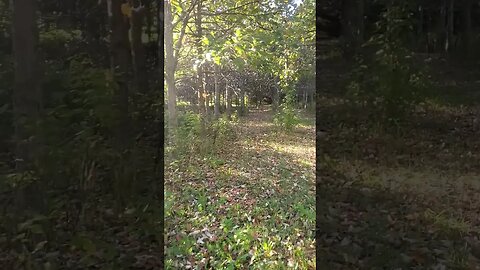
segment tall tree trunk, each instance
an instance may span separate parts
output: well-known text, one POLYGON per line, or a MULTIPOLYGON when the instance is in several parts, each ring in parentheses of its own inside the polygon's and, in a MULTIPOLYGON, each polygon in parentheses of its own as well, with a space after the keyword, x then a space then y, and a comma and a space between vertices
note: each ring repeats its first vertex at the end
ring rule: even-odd
POLYGON ((245 91, 243 86, 240 90, 240 99, 239 114, 240 116, 244 116, 246 114, 245 101, 245 91))
POLYGON ((149 43, 152 39, 152 29, 153 23, 152 8, 152 4, 151 0, 144 0, 143 2, 145 11, 146 29, 146 33, 149 43))
POLYGON ((447 53, 451 51, 454 45, 454 41, 453 43, 454 38, 453 33, 454 35, 454 0, 448 0, 447 13, 446 37, 445 50, 447 53))
POLYGON ((116 133, 119 146, 125 146, 129 145, 130 134, 129 133, 130 128, 129 109, 129 97, 130 93, 129 88, 129 84, 131 77, 131 62, 132 64, 129 36, 129 26, 128 19, 122 14, 121 9, 122 0, 112 0, 112 8, 111 25, 112 29, 111 34, 112 66, 114 72, 115 80, 117 84, 114 104, 118 118, 118 123, 116 133))
POLYGON ((111 39, 112 61, 112 67, 116 84, 113 104, 116 118, 115 129, 115 133, 116 149, 121 153, 119 162, 116 169, 116 176, 115 188, 118 201, 122 206, 130 193, 131 177, 130 151, 132 144, 131 124, 129 110, 129 84, 131 80, 131 52, 129 38, 129 27, 128 18, 123 15, 121 9, 122 0, 111 0, 111 39))
POLYGON ((342 13, 342 33, 344 41, 344 45, 345 55, 347 59, 351 59, 357 52, 360 46, 363 42, 364 30, 364 4, 363 0, 343 0, 342 13))
POLYGON ((134 1, 134 5, 131 16, 131 40, 134 72, 135 94, 135 104, 138 117, 136 122, 137 130, 141 131, 144 126, 146 112, 145 108, 150 105, 150 100, 144 100, 145 95, 148 91, 148 82, 146 58, 146 54, 145 47, 142 40, 143 28, 145 17, 147 11, 146 8, 140 5, 140 1, 134 1))
POLYGON ((463 5, 463 17, 462 15, 463 21, 462 42, 463 46, 464 54, 467 58, 470 54, 472 45, 472 0, 464 0, 463 5))
POLYGON ((240 115, 241 111, 240 113, 240 106, 239 97, 237 93, 235 93, 234 102, 234 103, 236 107, 237 116, 240 115))
POLYGON ((142 40, 143 27, 146 9, 141 6, 137 6, 132 9, 131 24, 131 35, 132 51, 134 66, 135 84, 138 92, 144 94, 147 92, 148 86, 146 64, 146 60, 145 49, 142 40))
POLYGON ((358 11, 356 17, 357 28, 355 41, 356 41, 355 47, 356 49, 360 48, 363 43, 364 43, 365 27, 364 17, 365 11, 365 0, 357 0, 357 9, 358 11))
POLYGON ((273 103, 273 107, 274 111, 278 111, 280 104, 280 91, 279 86, 280 85, 276 84, 275 85, 272 90, 273 90, 273 95, 272 99, 273 103))
MULTIPOLYGON (((206 103, 204 75, 204 66, 200 64, 197 70, 197 86, 199 105, 199 113, 203 114, 206 112, 206 108, 205 103, 206 103)), ((203 0, 200 0, 197 5, 196 20, 197 37, 196 44, 198 57, 199 56, 203 55, 203 49, 201 40, 203 35, 202 26, 202 14, 201 16, 203 0)))
POLYGON ((219 118, 220 114, 220 92, 219 81, 218 75, 219 77, 219 69, 217 64, 214 64, 214 88, 215 93, 214 98, 215 98, 214 103, 214 114, 215 118, 219 118))
POLYGON ((232 100, 231 89, 229 86, 228 81, 229 80, 225 79, 225 87, 226 107, 226 112, 229 119, 230 119, 232 112, 232 100))
POLYGON ((171 5, 171 1, 165 1, 165 66, 165 78, 167 86, 168 113, 168 123, 171 128, 175 128, 177 119, 176 118, 176 100, 175 75, 174 51, 173 42, 173 18, 171 5))
POLYGON ((311 109, 315 109, 315 103, 316 105, 315 98, 315 82, 314 82, 312 87, 310 91, 309 90, 310 94, 310 107, 311 109))
POLYGON ((440 11, 438 14, 438 20, 436 26, 437 38, 437 42, 439 45, 438 47, 438 51, 442 52, 442 44, 443 46, 443 50, 445 50, 445 45, 447 42, 446 36, 447 28, 446 29, 447 14, 448 0, 442 0, 440 4, 440 11))
POLYGON ((210 115, 210 102, 211 96, 209 92, 208 87, 209 78, 208 76, 209 72, 209 68, 206 64, 203 68, 203 73, 204 79, 203 86, 205 105, 205 113, 206 115, 210 115))
POLYGON ((421 50, 423 46, 422 47, 422 42, 423 38, 425 35, 423 31, 424 23, 424 10, 422 5, 420 3, 418 6, 418 16, 417 33, 416 44, 417 49, 421 50))
MULTIPOLYGON (((159 203, 161 206, 164 202, 164 184, 163 186, 164 169, 164 102, 161 102, 159 107, 158 136, 158 140, 156 158, 155 171, 156 181, 154 181, 154 188, 159 199, 159 203)), ((157 20, 158 42, 158 59, 164 59, 164 1, 157 1, 157 20)), ((159 237, 159 254, 164 254, 164 237, 159 237)), ((164 219, 162 218, 159 222, 159 226, 162 231, 164 227, 164 219)), ((164 74, 164 65, 159 65, 159 74, 164 74)), ((164 92, 161 88, 159 100, 164 101, 164 92)), ((164 208, 160 206, 160 216, 164 216, 164 208)), ((160 269, 162 269, 164 265, 160 265, 160 269)))
POLYGON ((303 92, 304 98, 304 109, 307 109, 308 103, 308 89, 306 86, 304 89, 304 94, 303 92))
MULTIPOLYGON (((33 168, 36 156, 39 150, 38 139, 35 135, 36 133, 36 123, 39 119, 42 106, 41 97, 40 69, 37 49, 38 45, 38 32, 36 18, 36 0, 17 0, 13 2, 13 20, 12 24, 13 40, 13 49, 15 68, 13 99, 13 107, 14 139, 15 147, 14 151, 16 170, 19 173, 23 173, 33 168)), ((43 197, 40 191, 40 183, 34 183, 24 189, 19 189, 16 198, 16 206, 20 211, 26 208, 31 208, 35 210, 43 210, 43 197)))

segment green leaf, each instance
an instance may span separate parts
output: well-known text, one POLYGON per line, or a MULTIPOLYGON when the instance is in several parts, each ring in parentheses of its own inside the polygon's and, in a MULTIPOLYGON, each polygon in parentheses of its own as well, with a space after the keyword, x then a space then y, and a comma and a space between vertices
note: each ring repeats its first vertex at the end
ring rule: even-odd
POLYGON ((235 33, 236 37, 240 38, 242 35, 242 31, 240 29, 236 29, 235 33))
POLYGON ((211 43, 210 42, 209 38, 205 36, 205 37, 202 38, 202 44, 206 46, 207 46, 211 43))
POLYGON ((233 64, 239 68, 243 68, 245 64, 244 60, 240 58, 237 58, 233 59, 233 64))
POLYGON ((215 64, 220 65, 221 63, 221 57, 217 56, 216 55, 213 59, 215 64))
POLYGON ((235 48, 234 48, 236 52, 239 56, 243 55, 244 51, 244 50, 243 48, 239 46, 235 46, 235 48))

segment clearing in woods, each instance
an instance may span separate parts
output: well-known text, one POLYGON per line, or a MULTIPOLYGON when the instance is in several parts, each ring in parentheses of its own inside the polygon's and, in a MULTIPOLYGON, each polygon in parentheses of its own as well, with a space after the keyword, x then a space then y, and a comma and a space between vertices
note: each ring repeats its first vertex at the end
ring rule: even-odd
POLYGON ((166 195, 165 217, 166 221, 166 269, 204 268, 216 269, 315 269, 315 242, 314 237, 315 215, 315 137, 314 118, 303 115, 300 125, 290 132, 282 131, 273 124, 273 114, 267 106, 257 109, 253 109, 234 126, 236 139, 228 142, 213 154, 205 156, 197 155, 185 156, 180 159, 167 158, 165 183, 166 195))

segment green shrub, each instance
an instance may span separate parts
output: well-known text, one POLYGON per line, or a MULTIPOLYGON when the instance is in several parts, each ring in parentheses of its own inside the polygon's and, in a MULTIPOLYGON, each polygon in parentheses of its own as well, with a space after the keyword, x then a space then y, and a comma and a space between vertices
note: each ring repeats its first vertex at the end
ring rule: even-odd
POLYGON ((422 101, 426 92, 428 83, 427 78, 414 60, 413 53, 407 47, 408 33, 411 28, 411 20, 405 6, 390 7, 383 15, 381 21, 377 24, 378 32, 364 46, 377 52, 373 55, 367 55, 359 58, 358 66, 353 73, 353 81, 349 84, 347 95, 352 103, 366 107, 371 112, 371 116, 381 122, 396 123, 404 119, 407 114, 413 109, 415 105, 422 101))
POLYGON ((200 114, 194 113, 190 111, 188 111, 184 113, 179 115, 177 133, 178 138, 181 139, 193 139, 199 136, 201 132, 202 128, 202 119, 200 114))
POLYGON ((274 116, 274 124, 286 130, 291 130, 297 126, 300 122, 300 121, 294 108, 285 104, 281 104, 279 112, 274 116))
POLYGON ((107 85, 104 69, 94 68, 89 58, 80 55, 70 61, 69 69, 64 72, 64 79, 47 83, 51 87, 48 106, 45 110, 45 116, 40 126, 40 134, 46 146, 45 157, 41 159, 39 169, 47 179, 55 179, 63 185, 69 185, 71 180, 78 179, 81 168, 80 164, 87 154, 89 160, 94 160, 108 167, 113 163, 112 158, 114 156, 112 144, 114 117, 111 107, 111 90, 107 85))
POLYGON ((230 140, 235 138, 235 134, 231 121, 230 122, 226 116, 222 116, 222 117, 218 119, 213 121, 212 125, 214 138, 216 138, 217 143, 218 142, 222 142, 226 140, 230 140))
POLYGON ((179 114, 175 143, 176 150, 183 153, 188 152, 195 152, 206 153, 215 149, 215 146, 220 144, 228 140, 232 140, 235 136, 235 135, 231 121, 225 116, 215 120, 211 120, 204 118, 199 114, 189 111, 179 114))

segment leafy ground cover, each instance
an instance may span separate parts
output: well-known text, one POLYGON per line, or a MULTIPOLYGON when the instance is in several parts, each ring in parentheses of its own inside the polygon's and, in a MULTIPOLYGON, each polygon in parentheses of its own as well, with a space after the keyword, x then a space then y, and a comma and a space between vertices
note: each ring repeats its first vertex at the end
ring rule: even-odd
POLYGON ((317 106, 322 132, 318 132, 319 148, 317 160, 317 212, 318 218, 317 227, 319 238, 317 245, 320 269, 480 269, 479 214, 480 171, 478 150, 480 146, 478 135, 480 129, 477 118, 479 114, 478 100, 467 91, 456 91, 455 100, 451 99, 451 80, 460 85, 475 86, 477 82, 449 78, 443 74, 442 80, 437 80, 435 98, 420 104, 411 117, 397 129, 386 131, 373 123, 362 111, 351 110, 341 96, 326 93, 318 99, 317 106))
POLYGON ((252 110, 246 118, 242 118, 235 126, 236 139, 227 142, 209 155, 171 156, 166 159, 165 184, 166 195, 165 216, 166 269, 315 269, 315 242, 314 238, 315 208, 315 188, 314 184, 315 148, 314 123, 312 119, 303 119, 302 124, 290 132, 282 131, 273 124, 273 114, 266 108, 252 110))

